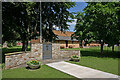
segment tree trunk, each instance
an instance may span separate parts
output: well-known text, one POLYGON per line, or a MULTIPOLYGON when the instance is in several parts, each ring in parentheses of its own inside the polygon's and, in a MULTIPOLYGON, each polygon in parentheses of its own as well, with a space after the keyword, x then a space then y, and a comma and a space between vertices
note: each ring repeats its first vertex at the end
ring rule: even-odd
POLYGON ((84 40, 81 40, 80 43, 80 47, 82 47, 82 41, 84 40))
POLYGON ((23 39, 22 44, 22 51, 25 51, 25 41, 23 39))
POLYGON ((23 40, 22 43, 23 43, 22 47, 22 51, 27 51, 28 45, 28 40, 23 40))
POLYGON ((88 42, 86 40, 84 46, 86 46, 88 42))
POLYGON ((114 52, 114 44, 112 47, 112 52, 114 52))
POLYGON ((104 43, 102 41, 101 43, 101 54, 103 54, 103 47, 104 43))

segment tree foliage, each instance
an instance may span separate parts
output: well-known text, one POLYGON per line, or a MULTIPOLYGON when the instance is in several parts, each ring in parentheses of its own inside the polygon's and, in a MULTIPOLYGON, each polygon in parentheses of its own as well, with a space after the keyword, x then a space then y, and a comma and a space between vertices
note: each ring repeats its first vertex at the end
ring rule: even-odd
POLYGON ((84 11, 83 13, 81 12, 77 12, 77 15, 75 17, 77 20, 75 28, 76 32, 72 35, 72 38, 75 38, 79 40, 80 42, 80 46, 83 46, 82 43, 84 40, 86 46, 87 43, 90 43, 93 39, 93 33, 89 30, 89 26, 90 26, 88 22, 86 22, 84 11))
POLYGON ((52 31, 53 27, 53 25, 59 27, 61 31, 62 31, 69 28, 68 27, 67 23, 69 20, 70 22, 69 17, 72 17, 72 15, 68 10, 69 8, 74 6, 76 4, 72 2, 71 3, 65 2, 66 3, 61 2, 59 3, 49 2, 51 3, 43 2, 41 3, 42 5, 38 2, 20 2, 22 3, 16 2, 7 2, 2 4, 3 22, 3 39, 4 41, 13 40, 17 40, 19 35, 20 40, 22 40, 23 45, 22 50, 26 50, 28 45, 28 41, 32 39, 31 38, 35 36, 35 33, 40 31, 40 6, 41 6, 42 24, 43 37, 46 41, 50 41, 57 37, 56 36, 52 31))
MULTIPOLYGON (((113 46, 113 48, 115 44, 119 43, 120 37, 120 25, 119 21, 120 17, 118 16, 120 16, 119 11, 120 13, 120 6, 119 8, 120 3, 118 2, 105 2, 107 3, 101 2, 92 2, 88 3, 88 4, 86 8, 84 8, 84 16, 83 20, 86 22, 79 22, 80 23, 78 26, 78 24, 76 25, 80 30, 75 29, 78 31, 76 33, 81 31, 82 29, 85 30, 89 30, 87 31, 92 32, 91 40, 92 39, 99 40, 99 41, 101 44, 101 53, 103 53, 103 47, 104 43, 108 43, 110 45, 108 46, 113 46), (85 29, 83 29, 86 25, 87 24, 88 24, 88 28, 87 26, 85 29), (82 24, 83 24, 84 25, 80 25, 82 24)), ((85 37, 87 38, 87 36, 85 36, 81 38, 86 38, 85 37)), ((82 17, 81 14, 80 17, 82 17)), ((81 37, 81 35, 79 36, 81 37)))
POLYGON ((67 10, 69 9, 74 6, 75 6, 75 3, 67 2, 63 3, 65 2, 61 2, 57 3, 59 2, 48 3, 44 2, 43 4, 42 2, 42 23, 43 31, 42 29, 43 33, 43 38, 47 40, 48 41, 54 40, 56 37, 56 35, 51 31, 55 28, 53 26, 59 27, 60 30, 63 31, 67 29, 68 29, 68 28, 69 24, 68 26, 67 22, 71 22, 72 21, 68 19, 71 17, 73 17, 72 13, 71 13, 67 10), (45 35, 47 36, 44 36, 45 35))

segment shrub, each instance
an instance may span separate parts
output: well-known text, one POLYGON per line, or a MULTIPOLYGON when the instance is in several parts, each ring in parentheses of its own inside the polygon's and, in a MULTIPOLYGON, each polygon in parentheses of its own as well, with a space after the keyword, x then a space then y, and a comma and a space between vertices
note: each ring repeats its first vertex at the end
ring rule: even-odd
POLYGON ((73 46, 69 46, 69 48, 73 48, 73 46))
POLYGON ((74 56, 70 56, 73 58, 80 58, 76 55, 72 55, 74 56))
POLYGON ((61 50, 62 49, 66 48, 64 46, 60 46, 61 50))
POLYGON ((76 61, 77 63, 80 59, 80 57, 76 55, 72 55, 74 56, 71 56, 71 61, 76 61))
POLYGON ((83 48, 83 46, 80 46, 80 48, 83 48))
POLYGON ((0 68, 5 69, 5 64, 3 62, 1 65, 0 63, 0 68))
POLYGON ((13 42, 13 46, 16 46, 17 45, 16 42, 13 42))
POLYGON ((28 60, 27 65, 39 65, 40 63, 40 62, 36 60, 31 60, 33 61, 29 61, 28 60))
POLYGON ((31 60, 33 61, 28 61, 27 64, 30 69, 39 69, 40 67, 41 62, 40 64, 40 62, 36 60, 31 60))
POLYGON ((12 47, 11 43, 9 41, 7 44, 8 47, 12 47))

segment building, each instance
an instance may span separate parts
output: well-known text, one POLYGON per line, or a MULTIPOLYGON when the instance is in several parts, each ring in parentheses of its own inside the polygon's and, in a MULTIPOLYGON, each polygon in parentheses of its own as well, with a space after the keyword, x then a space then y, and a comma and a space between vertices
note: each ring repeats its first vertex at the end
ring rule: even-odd
POLYGON ((101 46, 101 44, 99 42, 93 41, 92 42, 86 45, 86 46, 95 47, 93 46, 97 47, 95 46, 101 46))
POLYGON ((55 34, 59 37, 55 40, 55 43, 59 43, 61 48, 76 48, 80 47, 80 41, 79 41, 75 39, 73 39, 72 41, 71 36, 74 32, 70 32, 68 31, 62 32, 57 30, 53 30, 54 34, 55 34))
MULTIPOLYGON (((53 30, 54 34, 56 34, 58 38, 56 38, 56 40, 52 43, 59 43, 60 44, 60 48, 79 48, 80 46, 80 41, 79 41, 75 39, 72 40, 71 37, 72 34, 74 34, 74 32, 70 32, 68 31, 62 32, 58 30, 53 30)), ((86 45, 87 46, 99 46, 101 45, 97 42, 94 41, 92 42, 91 43, 86 45)), ((32 42, 40 42, 40 38, 36 39, 33 39, 32 42)), ((84 45, 84 40, 82 43, 83 47, 84 45)))

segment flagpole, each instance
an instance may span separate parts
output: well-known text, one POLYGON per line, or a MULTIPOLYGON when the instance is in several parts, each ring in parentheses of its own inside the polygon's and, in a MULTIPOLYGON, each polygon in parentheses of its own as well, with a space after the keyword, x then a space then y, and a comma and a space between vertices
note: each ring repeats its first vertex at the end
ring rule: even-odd
POLYGON ((41 7, 41 0, 40 1, 40 43, 42 43, 42 21, 41 10, 42 10, 41 7))

